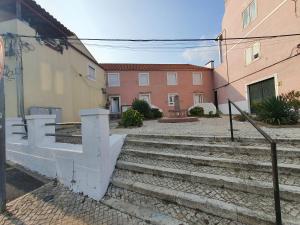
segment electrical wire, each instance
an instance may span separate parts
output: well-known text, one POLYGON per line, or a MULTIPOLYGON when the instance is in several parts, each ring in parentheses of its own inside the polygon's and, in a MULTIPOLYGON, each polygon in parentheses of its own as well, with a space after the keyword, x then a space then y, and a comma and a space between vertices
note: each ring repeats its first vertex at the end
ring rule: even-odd
MULTIPOLYGON (((120 42, 184 42, 199 41, 197 42, 204 41, 211 41, 240 40, 258 39, 267 38, 269 39, 274 38, 287 37, 296 36, 300 36, 300 33, 296 33, 292 34, 286 34, 274 35, 262 36, 242 37, 238 37, 220 38, 222 39, 214 38, 202 38, 172 39, 136 39, 108 38, 88 38, 68 37, 57 37, 54 39, 65 40, 69 40, 90 41, 99 41, 120 42)), ((45 38, 44 34, 40 36, 34 35, 33 35, 12 34, 18 37, 29 38, 38 38, 42 37, 45 38)), ((0 34, 1 36, 5 36, 5 34, 0 34)))

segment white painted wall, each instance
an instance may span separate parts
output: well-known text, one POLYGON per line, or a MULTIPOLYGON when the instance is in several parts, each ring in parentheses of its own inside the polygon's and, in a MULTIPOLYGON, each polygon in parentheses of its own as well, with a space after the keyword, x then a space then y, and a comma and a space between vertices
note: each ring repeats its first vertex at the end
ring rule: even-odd
POLYGON ((52 178, 56 178, 62 183, 76 192, 81 192, 97 200, 101 199, 104 195, 108 186, 118 157, 125 139, 125 135, 109 135, 109 111, 102 109, 93 109, 89 110, 81 110, 80 114, 82 123, 82 145, 60 143, 56 143, 54 137, 48 137, 44 135, 47 133, 55 133, 55 126, 45 126, 45 123, 55 123, 55 116, 51 115, 36 115, 27 117, 28 129, 28 140, 23 140, 21 135, 13 135, 12 132, 24 132, 24 127, 13 127, 12 124, 18 124, 22 122, 20 118, 7 119, 6 127, 7 147, 7 159, 23 166, 31 170, 52 178))
POLYGON ((212 103, 199 103, 197 104, 196 104, 188 109, 188 113, 192 108, 197 107, 202 107, 204 110, 204 114, 209 114, 210 110, 211 111, 215 114, 216 112, 216 108, 214 104, 212 103))
MULTIPOLYGON (((249 113, 250 112, 249 107, 249 105, 247 101, 237 101, 239 102, 234 102, 238 107, 244 111, 249 113)), ((219 104, 219 110, 224 114, 229 114, 229 110, 228 103, 224 104, 219 104)), ((238 110, 233 106, 232 107, 232 113, 235 114, 240 114, 238 110)))

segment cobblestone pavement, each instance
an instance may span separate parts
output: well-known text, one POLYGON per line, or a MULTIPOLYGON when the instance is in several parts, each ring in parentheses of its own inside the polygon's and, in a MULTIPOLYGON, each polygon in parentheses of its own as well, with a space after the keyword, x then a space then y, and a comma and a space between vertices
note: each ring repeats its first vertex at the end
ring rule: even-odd
POLYGON ((125 202, 128 202, 132 204, 141 206, 149 208, 163 213, 170 216, 187 223, 193 225, 243 225, 243 224, 226 219, 220 217, 214 216, 192 209, 191 209, 152 197, 144 195, 124 189, 113 186, 110 186, 107 193, 105 197, 106 199, 113 198, 121 200, 125 202))
MULTIPOLYGON (((213 199, 243 207, 272 216, 274 212, 273 198, 265 197, 260 195, 243 192, 242 191, 232 190, 217 187, 206 185, 199 183, 170 178, 163 177, 147 174, 137 173, 125 170, 116 170, 114 175, 114 179, 123 179, 141 183, 153 185, 187 193, 189 193, 213 199)), ((283 217, 287 216, 290 218, 294 217, 295 219, 300 221, 300 206, 298 202, 286 201, 281 200, 281 205, 283 217)))
POLYGON ((60 224, 63 225, 67 224, 74 225, 94 224, 101 225, 146 225, 147 223, 141 220, 108 207, 106 205, 85 197, 79 194, 76 194, 65 188, 60 185, 55 186, 51 183, 43 186, 35 191, 13 201, 8 204, 7 211, 6 213, 0 215, 0 225, 43 225, 47 224, 52 225, 60 224))
MULTIPOLYGON (((148 121, 144 121, 144 125, 139 128, 130 129, 120 128, 114 128, 118 125, 114 122, 112 128, 112 133, 139 134, 153 134, 176 135, 197 135, 226 136, 230 136, 229 127, 229 120, 227 116, 223 116, 222 118, 200 118, 199 122, 181 123, 160 123, 156 120, 148 121)), ((300 138, 300 127, 276 128, 278 127, 272 128, 262 127, 262 129, 275 138, 300 138)), ((245 137, 262 137, 258 132, 252 125, 247 122, 243 122, 233 121, 235 132, 234 132, 236 136, 245 137)))
MULTIPOLYGON (((130 162, 137 163, 144 165, 149 165, 168 168, 179 169, 194 172, 204 173, 217 175, 221 175, 231 177, 235 177, 247 180, 256 180, 261 181, 268 182, 272 183, 272 175, 270 169, 270 173, 263 172, 259 172, 251 170, 236 169, 216 167, 206 166, 198 166, 188 163, 184 163, 173 161, 164 160, 156 159, 151 159, 147 158, 128 155, 123 153, 120 157, 119 160, 130 162)), ((281 174, 279 177, 281 184, 300 186, 300 177, 298 176, 281 174)))

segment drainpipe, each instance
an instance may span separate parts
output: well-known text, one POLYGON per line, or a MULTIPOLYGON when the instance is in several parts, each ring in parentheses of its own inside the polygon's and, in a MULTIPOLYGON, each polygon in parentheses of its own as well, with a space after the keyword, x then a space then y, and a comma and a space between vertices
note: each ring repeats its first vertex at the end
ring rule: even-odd
MULTIPOLYGON (((23 68, 22 49, 22 41, 20 37, 15 36, 15 44, 16 62, 16 66, 15 71, 16 77, 17 97, 18 116, 22 118, 24 122, 25 123, 26 123, 25 118, 24 97, 24 93, 23 74, 23 68)), ((22 9, 20 0, 16 0, 16 13, 17 19, 21 21, 22 19, 22 9)), ((26 131, 27 133, 27 128, 26 131)))

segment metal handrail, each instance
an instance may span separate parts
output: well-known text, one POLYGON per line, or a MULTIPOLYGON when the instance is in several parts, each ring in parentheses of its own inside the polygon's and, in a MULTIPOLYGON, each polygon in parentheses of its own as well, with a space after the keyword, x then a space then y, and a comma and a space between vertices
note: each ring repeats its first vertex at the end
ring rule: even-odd
POLYGON ((82 138, 82 135, 78 135, 64 134, 60 134, 46 133, 45 136, 61 137, 71 137, 82 138))
POLYGON ((250 122, 256 129, 271 145, 272 168, 273 188, 274 196, 275 208, 276 224, 278 225, 282 225, 281 211, 280 198, 279 181, 278 176, 278 172, 277 151, 277 144, 275 140, 273 139, 265 132, 259 127, 257 125, 249 116, 238 107, 235 103, 228 99, 229 114, 230 120, 231 141, 233 142, 234 140, 233 126, 232 115, 232 110, 231 105, 232 105, 250 122))
POLYGON ((81 125, 81 122, 67 122, 65 123, 46 123, 45 126, 64 126, 77 125, 81 125))
POLYGON ((23 127, 27 126, 27 124, 12 124, 13 127, 23 127))

